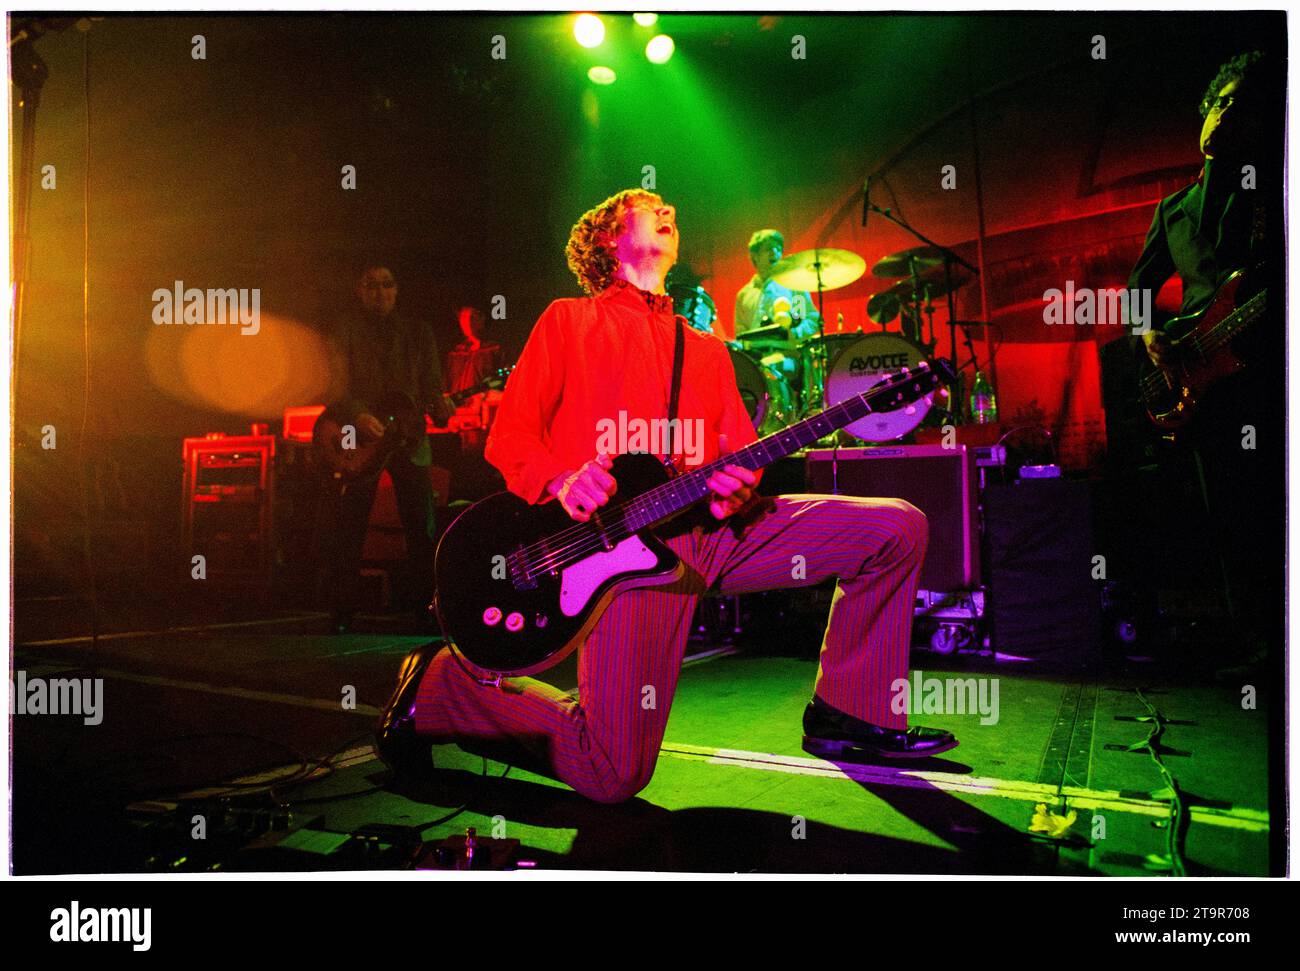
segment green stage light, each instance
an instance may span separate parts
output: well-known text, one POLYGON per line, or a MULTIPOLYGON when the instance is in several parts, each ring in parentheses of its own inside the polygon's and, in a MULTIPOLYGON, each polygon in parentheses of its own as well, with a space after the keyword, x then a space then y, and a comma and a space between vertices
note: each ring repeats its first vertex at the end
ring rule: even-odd
POLYGON ((633 18, 636 24, 643 27, 649 27, 654 25, 658 19, 658 13, 634 13, 633 18))
POLYGON ((605 27, 602 20, 598 16, 588 13, 582 13, 576 18, 573 29, 575 38, 579 44, 590 49, 599 46, 605 38, 605 27))
POLYGON ((666 35, 660 34, 651 39, 647 44, 645 52, 647 57, 652 63, 659 64, 666 63, 673 55, 675 48, 672 38, 666 35))
POLYGON ((603 85, 609 85, 614 83, 617 78, 616 73, 610 68, 602 65, 598 65, 590 68, 587 73, 589 80, 596 84, 603 85))

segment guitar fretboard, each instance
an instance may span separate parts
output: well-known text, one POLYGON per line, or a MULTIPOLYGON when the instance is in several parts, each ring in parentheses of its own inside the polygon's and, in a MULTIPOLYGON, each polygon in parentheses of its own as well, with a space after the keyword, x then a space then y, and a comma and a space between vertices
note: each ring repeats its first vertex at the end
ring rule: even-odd
POLYGON ((1197 348, 1203 352, 1217 347, 1234 338, 1248 325, 1264 312, 1266 291, 1261 291, 1255 295, 1213 327, 1196 343, 1197 348))
POLYGON ((652 528, 708 496, 708 478, 728 465, 737 465, 754 471, 876 411, 889 411, 916 401, 937 387, 939 380, 953 381, 953 374, 940 363, 935 368, 923 361, 915 370, 886 378, 869 389, 810 417, 637 496, 595 514, 590 522, 573 526, 514 552, 510 558, 512 575, 517 584, 528 585, 541 573, 554 573, 592 553, 608 548, 640 530, 652 528))
POLYGON ((676 478, 626 503, 623 513, 628 526, 632 531, 652 527, 701 500, 710 492, 706 480, 727 465, 737 465, 754 471, 814 443, 825 436, 870 414, 875 409, 872 405, 888 400, 890 408, 899 403, 914 400, 923 393, 919 384, 914 390, 919 393, 909 396, 901 389, 914 381, 929 384, 933 379, 924 365, 915 374, 887 380, 864 394, 856 395, 816 415, 780 430, 733 453, 676 478))

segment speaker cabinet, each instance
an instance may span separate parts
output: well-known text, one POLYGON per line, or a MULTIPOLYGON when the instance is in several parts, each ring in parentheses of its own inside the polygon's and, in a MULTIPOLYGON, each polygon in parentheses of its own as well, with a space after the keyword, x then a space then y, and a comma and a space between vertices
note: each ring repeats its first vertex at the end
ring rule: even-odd
POLYGON ((981 582, 974 452, 962 444, 949 449, 938 445, 893 445, 872 447, 817 449, 806 452, 806 477, 810 493, 905 499, 924 512, 929 522, 929 545, 920 578, 920 589, 935 591, 971 590, 981 582))
POLYGON ((998 652, 1048 661, 1070 668, 1082 667, 1095 656, 1100 628, 1100 592, 1104 580, 1094 579, 1096 548, 1093 533, 1092 505, 1089 482, 1058 479, 1040 479, 986 487, 983 497, 987 558, 988 604, 993 646, 998 652))

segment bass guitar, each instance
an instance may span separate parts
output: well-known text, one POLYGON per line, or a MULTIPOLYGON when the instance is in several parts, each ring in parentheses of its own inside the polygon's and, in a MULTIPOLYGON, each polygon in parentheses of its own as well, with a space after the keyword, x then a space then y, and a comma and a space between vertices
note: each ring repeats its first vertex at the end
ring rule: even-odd
POLYGON ((582 642, 611 599, 624 589, 672 583, 683 572, 681 561, 655 532, 709 495, 707 478, 730 463, 755 471, 875 412, 892 411, 923 398, 956 379, 948 363, 936 360, 888 377, 866 391, 690 472, 670 477, 669 467, 649 453, 630 453, 615 457, 610 473, 618 483, 617 497, 582 524, 572 520, 557 500, 532 506, 508 491, 489 496, 466 509, 446 530, 436 552, 436 609, 446 634, 465 658, 480 669, 502 675, 528 675, 557 664, 582 642))
POLYGON ((1162 429, 1173 430, 1186 424, 1193 416, 1201 398, 1212 385, 1243 369, 1245 365, 1232 351, 1231 342, 1265 313, 1265 291, 1261 290, 1238 305, 1238 294, 1246 271, 1240 270, 1228 278, 1217 292, 1208 307, 1196 314, 1173 318, 1164 329, 1170 338, 1172 363, 1161 367, 1150 365, 1143 368, 1139 378, 1139 398, 1151 421, 1162 429))

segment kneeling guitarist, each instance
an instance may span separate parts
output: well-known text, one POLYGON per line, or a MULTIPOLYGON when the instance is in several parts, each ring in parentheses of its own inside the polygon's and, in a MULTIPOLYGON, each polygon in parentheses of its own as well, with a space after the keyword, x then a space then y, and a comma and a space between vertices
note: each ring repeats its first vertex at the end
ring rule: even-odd
POLYGON ((1205 163, 1199 180, 1161 201, 1128 285, 1154 294, 1176 273, 1182 281, 1183 299, 1179 316, 1144 334, 1145 351, 1156 371, 1143 375, 1140 392, 1153 417, 1162 427, 1185 426, 1178 439, 1194 449, 1203 478, 1211 532, 1206 544, 1207 556, 1222 555, 1227 605, 1234 624, 1234 643, 1228 644, 1228 661, 1260 661, 1270 649, 1279 650, 1283 616, 1285 399, 1284 382, 1285 339, 1281 285, 1281 114, 1274 109, 1281 90, 1271 58, 1255 51, 1227 61, 1210 84, 1199 109, 1204 120, 1198 144, 1205 163))
MULTIPOLYGON (((436 644, 409 656, 378 728, 377 751, 398 776, 429 776, 431 742, 456 742, 463 748, 558 778, 594 801, 626 801, 646 786, 654 771, 698 597, 712 586, 729 595, 810 584, 839 577, 812 697, 804 713, 804 748, 811 753, 873 761, 925 757, 957 745, 950 732, 909 726, 890 686, 906 676, 914 598, 929 533, 924 514, 901 500, 804 495, 767 499, 756 495, 757 473, 730 463, 709 477, 706 500, 672 525, 663 539, 682 561, 683 571, 669 584, 624 590, 601 613, 580 649, 577 697, 530 678, 488 678, 436 644)), ((680 246, 674 208, 652 193, 628 189, 584 214, 570 235, 566 257, 587 297, 554 301, 539 319, 510 380, 485 451, 513 493, 530 503, 556 502, 580 524, 617 497, 603 433, 661 423, 671 411, 698 430, 695 448, 662 450, 679 470, 715 460, 756 440, 736 386, 726 346, 716 338, 678 325, 663 283, 680 246)), ((521 638, 535 619, 519 617, 521 638)))

